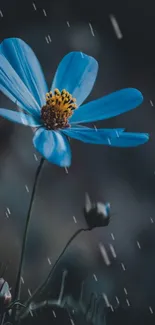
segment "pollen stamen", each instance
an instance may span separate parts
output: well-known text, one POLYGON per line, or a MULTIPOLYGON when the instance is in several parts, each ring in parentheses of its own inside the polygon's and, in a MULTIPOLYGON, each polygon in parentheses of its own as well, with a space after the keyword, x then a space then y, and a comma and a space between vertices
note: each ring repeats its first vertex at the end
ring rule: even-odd
POLYGON ((67 91, 64 88, 60 93, 59 89, 54 89, 54 93, 50 92, 46 94, 46 105, 42 107, 41 114, 42 119, 44 123, 44 126, 49 130, 53 129, 53 130, 57 129, 66 128, 70 126, 68 120, 72 115, 74 110, 77 108, 76 102, 76 98, 73 98, 71 94, 67 91))

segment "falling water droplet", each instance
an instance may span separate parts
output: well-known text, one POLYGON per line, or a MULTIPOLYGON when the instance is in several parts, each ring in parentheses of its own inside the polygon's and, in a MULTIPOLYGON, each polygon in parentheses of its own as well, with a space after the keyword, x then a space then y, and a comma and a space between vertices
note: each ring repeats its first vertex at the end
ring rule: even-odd
POLYGON ((102 256, 106 265, 109 266, 111 263, 106 250, 103 244, 101 243, 99 243, 99 248, 102 256))
POLYGON ((34 2, 32 2, 32 4, 34 8, 34 10, 37 10, 36 6, 34 2))
POLYGON ((153 314, 153 310, 151 306, 149 306, 150 313, 153 314))
POLYGON ((47 259, 50 266, 52 264, 50 258, 49 257, 47 259))
POLYGON ((94 123, 94 128, 97 133, 98 130, 95 124, 94 123))
POLYGON ((140 245, 139 241, 137 241, 137 245, 139 249, 141 249, 141 245, 140 245))
POLYGON ((113 257, 116 258, 117 256, 114 248, 112 244, 109 244, 110 249, 113 257))
POLYGON ((127 290, 124 286, 124 291, 127 296, 127 293, 128 295, 127 290))
POLYGON ((49 40, 47 36, 45 36, 45 41, 46 39, 47 44, 49 44, 49 40))
POLYGON ((9 215, 6 210, 5 214, 8 220, 9 217, 9 215))
POLYGON ((21 281, 24 285, 24 280, 22 276, 21 279, 21 281))
POLYGON ((118 23, 115 16, 113 14, 109 14, 111 15, 109 16, 113 27, 115 33, 118 39, 122 39, 123 37, 123 35, 121 31, 118 23))
POLYGON ((11 212, 9 208, 7 206, 7 211, 10 216, 11 212))
POLYGON ((32 317, 33 317, 33 313, 31 309, 30 308, 29 312, 31 316, 32 317))
POLYGON ((104 292, 102 295, 105 301, 106 306, 109 307, 110 307, 110 304, 107 296, 104 292))
POLYGON ((116 296, 115 298, 118 304, 120 304, 118 297, 116 296))
POLYGON ((124 272, 126 269, 124 263, 121 263, 121 265, 124 272))
POLYGON ((114 311, 113 306, 111 304, 110 307, 112 311, 113 313, 114 311))
POLYGON ((54 310, 52 310, 54 316, 56 319, 56 314, 54 310))
POLYGON ((73 319, 70 318, 71 324, 74 325, 76 324, 74 323, 73 319))
POLYGON ((52 36, 48 35, 49 42, 52 42, 51 37, 52 36))
POLYGON ((77 222, 77 221, 74 215, 73 218, 73 219, 76 224, 77 222))
POLYGON ((66 166, 65 169, 66 174, 68 174, 68 168, 66 166))
POLYGON ((89 23, 90 30, 93 37, 95 37, 94 31, 91 23, 89 23))
POLYGON ((130 306, 130 303, 128 299, 126 299, 127 305, 130 306))
POLYGON ((44 16, 47 16, 46 10, 44 8, 43 10, 44 16))
POLYGON ((98 281, 97 277, 94 273, 93 276, 96 282, 98 281))
POLYGON ((25 185, 26 190, 29 194, 29 189, 27 185, 25 185))
POLYGON ((38 158, 36 154, 35 153, 33 154, 36 161, 38 161, 38 158))
POLYGON ((32 295, 30 289, 28 289, 28 293, 31 297, 32 295))

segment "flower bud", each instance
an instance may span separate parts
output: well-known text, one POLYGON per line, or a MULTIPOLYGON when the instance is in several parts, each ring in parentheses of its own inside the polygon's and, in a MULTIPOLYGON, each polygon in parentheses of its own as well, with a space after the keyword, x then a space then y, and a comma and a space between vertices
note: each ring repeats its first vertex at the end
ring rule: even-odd
POLYGON ((105 203, 96 202, 98 203, 91 203, 89 196, 86 193, 86 198, 84 210, 84 214, 86 222, 90 230, 97 227, 104 227, 108 225, 110 221, 110 205, 109 203, 103 204, 105 203))

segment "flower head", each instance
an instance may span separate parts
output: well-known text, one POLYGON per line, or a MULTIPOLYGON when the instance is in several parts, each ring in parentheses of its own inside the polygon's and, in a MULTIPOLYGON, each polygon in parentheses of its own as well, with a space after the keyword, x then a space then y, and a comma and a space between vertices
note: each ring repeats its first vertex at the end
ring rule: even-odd
POLYGON ((8 283, 2 278, 0 278, 0 311, 2 310, 10 304, 12 297, 12 295, 11 295, 8 283))
POLYGON ((95 82, 98 70, 98 63, 94 58, 81 52, 72 52, 68 54, 63 58, 58 67, 49 91, 46 83, 40 64, 31 48, 23 41, 17 38, 4 39, 0 46, 0 90, 21 108, 24 112, 18 112, 2 108, 0 110, 0 115, 14 122, 29 126, 35 128, 35 133, 33 139, 33 143, 36 149, 49 161, 63 167, 68 167, 71 163, 71 152, 69 143, 67 138, 70 137, 84 142, 98 144, 103 144, 111 146, 126 147, 136 146, 147 142, 149 138, 148 134, 140 133, 130 133, 124 132, 124 129, 99 129, 97 130, 80 125, 80 123, 86 123, 109 118, 121 114, 138 106, 143 102, 143 95, 136 89, 130 88, 124 89, 85 104, 81 105, 88 96, 92 89, 95 82))
POLYGON ((108 226, 108 225, 110 221, 110 203, 106 203, 106 204, 100 202, 92 203, 90 199, 88 194, 86 194, 85 201, 84 214, 87 225, 88 225, 88 229, 91 230, 94 228, 99 227, 103 227, 108 226))
POLYGON ((77 107, 75 98, 72 98, 72 95, 64 89, 61 92, 57 89, 55 89, 53 95, 52 92, 46 94, 46 104, 42 107, 41 112, 41 117, 44 125, 47 130, 55 130, 64 129, 70 127, 70 125, 68 119, 72 116, 73 112, 77 107))

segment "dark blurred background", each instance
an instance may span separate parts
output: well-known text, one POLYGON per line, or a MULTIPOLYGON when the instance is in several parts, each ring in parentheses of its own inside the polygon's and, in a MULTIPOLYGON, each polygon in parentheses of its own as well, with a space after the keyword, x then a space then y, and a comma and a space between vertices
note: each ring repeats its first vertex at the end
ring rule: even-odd
MULTIPOLYGON (((57 65, 64 55, 70 51, 79 50, 95 57, 99 63, 99 72, 95 86, 88 100, 94 99, 125 87, 134 87, 140 89, 144 96, 144 102, 139 108, 117 117, 95 124, 104 127, 125 127, 128 131, 149 132, 152 138, 146 145, 131 149, 122 149, 103 146, 88 145, 71 140, 73 159, 68 175, 63 169, 45 162, 36 195, 28 241, 22 288, 22 298, 26 299, 43 280, 72 234, 79 228, 85 227, 83 212, 85 191, 89 193, 93 200, 110 201, 113 217, 108 227, 79 235, 65 254, 54 275, 54 279, 49 289, 52 295, 57 297, 64 267, 68 272, 65 288, 66 292, 78 302, 81 285, 84 281, 84 303, 87 307, 92 292, 104 297, 104 305, 110 306, 107 315, 107 324, 155 324, 155 177, 155 28, 155 1, 94 0, 38 0, 32 1, 8 0, 0 0, 0 40, 9 37, 20 37, 33 48, 43 67, 49 86, 54 75, 57 65)), ((32 129, 15 124, 0 118, 0 254, 1 268, 8 265, 5 276, 13 291, 20 253, 23 230, 36 169, 40 159, 32 144, 32 129)), ((37 324, 45 322, 51 324, 71 324, 68 314, 57 309, 54 316, 49 310, 31 318, 31 322, 37 324)), ((0 99, 0 107, 15 108, 11 101, 1 94, 0 99)), ((74 320, 75 325, 83 325, 82 321, 77 316, 74 320)))

